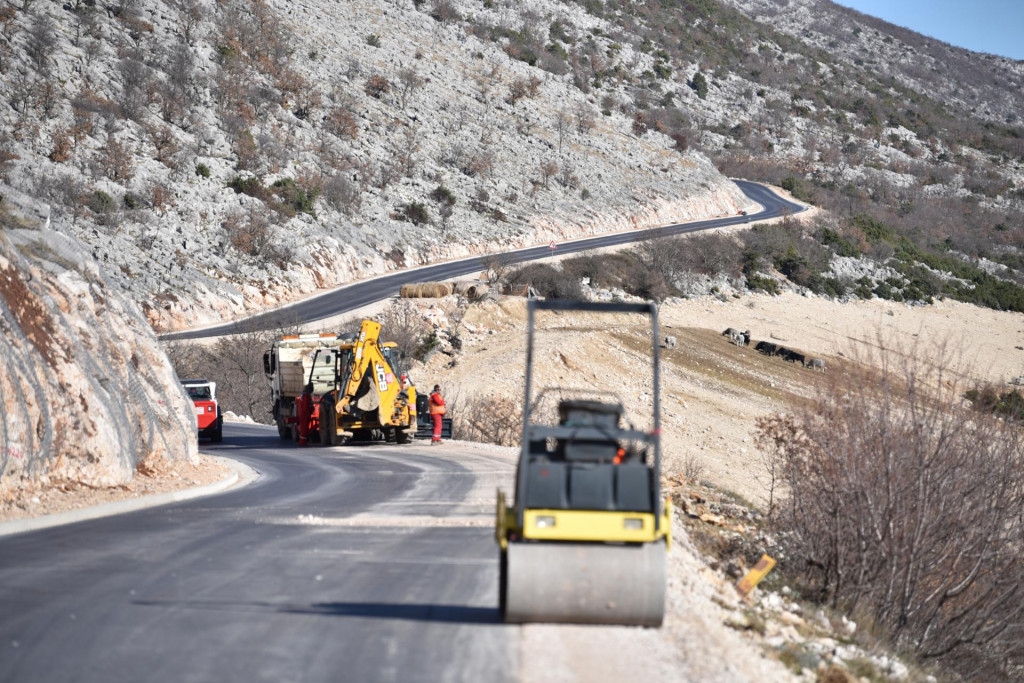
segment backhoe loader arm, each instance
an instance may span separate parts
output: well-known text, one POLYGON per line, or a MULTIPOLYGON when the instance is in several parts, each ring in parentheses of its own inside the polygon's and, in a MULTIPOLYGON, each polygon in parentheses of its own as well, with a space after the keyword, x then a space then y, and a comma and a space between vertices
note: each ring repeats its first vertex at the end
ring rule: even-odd
POLYGON ((371 320, 364 320, 361 325, 359 333, 352 349, 351 371, 348 375, 348 379, 344 386, 339 388, 337 406, 338 411, 345 413, 351 412, 349 407, 351 402, 356 396, 360 386, 375 357, 380 355, 377 347, 381 325, 371 320))

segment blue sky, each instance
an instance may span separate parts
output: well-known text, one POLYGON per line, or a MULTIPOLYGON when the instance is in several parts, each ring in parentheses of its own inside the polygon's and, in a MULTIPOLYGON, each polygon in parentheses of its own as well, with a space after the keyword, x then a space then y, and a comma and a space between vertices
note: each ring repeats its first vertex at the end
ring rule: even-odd
POLYGON ((960 47, 1024 60, 1024 0, 835 0, 837 3, 960 47))

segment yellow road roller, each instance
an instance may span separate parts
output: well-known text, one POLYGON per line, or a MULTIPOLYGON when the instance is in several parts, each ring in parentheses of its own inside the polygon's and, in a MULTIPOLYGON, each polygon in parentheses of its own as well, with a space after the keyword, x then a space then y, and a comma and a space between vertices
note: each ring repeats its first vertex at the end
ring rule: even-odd
POLYGON ((671 540, 671 504, 660 497, 659 337, 656 305, 646 304, 532 300, 528 302, 528 333, 522 442, 515 482, 514 505, 498 490, 496 539, 500 548, 499 605, 504 621, 512 623, 542 622, 660 626, 665 613, 666 553, 671 540), (588 355, 612 354, 626 367, 647 366, 635 361, 637 347, 646 356, 646 332, 637 343, 635 332, 637 318, 650 323, 651 376, 641 395, 619 395, 588 368, 588 355), (603 348, 592 344, 583 349, 569 350, 567 336, 558 332, 569 327, 581 314, 590 329, 621 330, 622 343, 603 348), (538 316, 554 341, 537 349, 538 316), (638 404, 648 422, 647 429, 634 426, 638 404), (607 316, 613 320, 606 326, 598 321, 607 316))

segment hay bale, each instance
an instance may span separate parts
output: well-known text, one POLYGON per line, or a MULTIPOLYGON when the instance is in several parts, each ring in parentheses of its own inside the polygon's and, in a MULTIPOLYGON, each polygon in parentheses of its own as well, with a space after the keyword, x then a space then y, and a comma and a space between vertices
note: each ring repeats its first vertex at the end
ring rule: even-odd
POLYGON ((404 285, 400 288, 400 297, 405 298, 438 298, 452 294, 454 290, 453 286, 449 283, 431 282, 425 283, 411 283, 404 285))

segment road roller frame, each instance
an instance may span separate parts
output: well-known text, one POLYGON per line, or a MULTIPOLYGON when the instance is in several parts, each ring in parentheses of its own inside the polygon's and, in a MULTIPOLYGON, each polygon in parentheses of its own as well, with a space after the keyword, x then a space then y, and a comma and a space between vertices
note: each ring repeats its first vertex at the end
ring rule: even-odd
MULTIPOLYGON (((532 300, 528 302, 528 334, 522 445, 516 473, 515 502, 510 506, 503 491, 498 491, 495 538, 500 548, 499 604, 504 620, 512 622, 552 622, 660 625, 664 614, 665 552, 671 541, 671 504, 661 499, 659 331, 655 304, 643 304, 532 300), (531 400, 534 363, 535 316, 538 311, 643 314, 651 320, 653 421, 651 432, 619 428, 622 405, 599 400, 564 400, 559 403, 559 425, 536 424, 532 418, 536 401, 531 400)), ((538 393, 537 404, 548 389, 538 393)))

